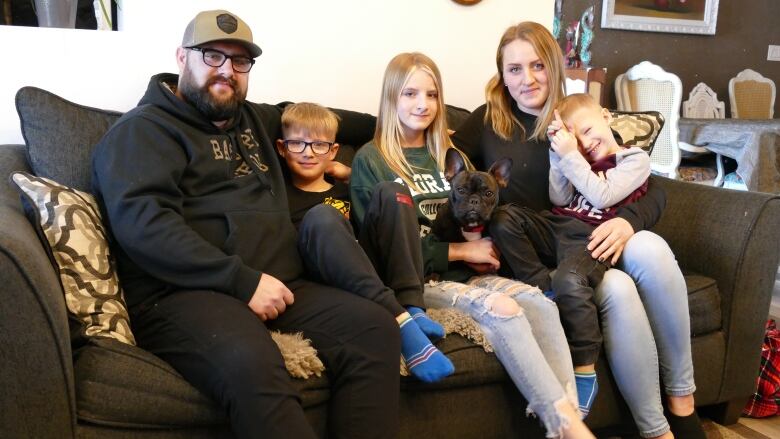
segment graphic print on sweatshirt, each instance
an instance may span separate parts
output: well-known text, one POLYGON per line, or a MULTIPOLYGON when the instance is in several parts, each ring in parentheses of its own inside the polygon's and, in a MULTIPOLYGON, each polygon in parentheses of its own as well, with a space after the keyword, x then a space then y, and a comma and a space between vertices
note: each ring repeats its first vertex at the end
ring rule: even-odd
MULTIPOLYGON (((417 188, 408 187, 418 209, 418 218, 427 218, 428 224, 420 223, 420 236, 423 237, 430 233, 430 223, 435 219, 440 207, 447 202, 450 189, 449 183, 444 176, 443 172, 440 172, 436 175, 429 173, 413 174, 412 179, 417 188)), ((406 186, 405 182, 399 177, 393 181, 406 186)))
MULTIPOLYGON (((579 219, 587 223, 597 225, 604 221, 606 216, 614 217, 614 208, 608 207, 601 209, 596 208, 586 199, 584 195, 575 189, 575 194, 568 206, 556 207, 552 209, 553 213, 574 217, 579 219)), ((603 181, 606 180, 606 175, 604 170, 593 171, 599 179, 603 181)))
POLYGON ((250 166, 239 151, 235 151, 233 146, 229 138, 219 139, 210 139, 211 146, 214 160, 233 161, 238 163, 233 172, 233 178, 238 178, 252 174, 254 170, 258 170, 262 172, 267 172, 269 168, 266 164, 262 162, 259 152, 259 143, 256 141, 250 128, 246 128, 240 135, 240 141, 247 152, 250 160, 254 166, 250 166))
POLYGON ((332 197, 327 197, 323 200, 323 204, 329 205, 336 209, 348 219, 350 218, 350 213, 351 203, 348 201, 332 197))
MULTIPOLYGON (((562 207, 554 207, 551 211, 555 214, 570 216, 578 219, 594 226, 598 226, 604 222, 617 216, 617 211, 619 207, 632 203, 639 199, 647 193, 648 183, 647 179, 624 199, 616 203, 610 207, 605 207, 601 209, 595 207, 580 191, 575 188, 574 196, 568 206, 562 207)), ((607 180, 606 172, 617 166, 617 158, 614 154, 591 164, 591 170, 599 179, 603 181, 607 180)), ((628 163, 625 158, 623 164, 628 163)))

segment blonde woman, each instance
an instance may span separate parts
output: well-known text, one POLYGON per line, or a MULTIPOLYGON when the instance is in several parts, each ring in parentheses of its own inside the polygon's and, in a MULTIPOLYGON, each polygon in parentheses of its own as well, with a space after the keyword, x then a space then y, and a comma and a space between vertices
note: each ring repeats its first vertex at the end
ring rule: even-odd
POLYGON ((501 362, 529 404, 526 411, 537 415, 546 429, 548 437, 593 438, 578 413, 572 365, 555 304, 543 296, 539 290, 518 282, 492 275, 475 276, 474 268, 488 266, 493 271, 499 267, 498 256, 489 238, 465 243, 440 242, 428 231, 439 207, 448 198, 449 186, 443 175, 445 152, 451 147, 445 119, 440 72, 431 59, 421 53, 402 53, 391 60, 385 72, 375 139, 361 148, 354 159, 350 185, 355 219, 361 224, 367 205, 378 185, 394 182, 409 188, 411 199, 400 192, 396 202, 414 204, 422 238, 424 275, 435 273, 446 280, 425 288, 425 302, 432 307, 455 307, 471 315, 481 326, 501 362))
MULTIPOLYGON (((619 269, 609 269, 596 290, 595 300, 601 316, 605 350, 616 382, 633 415, 641 436, 647 438, 705 438, 694 408, 694 384, 690 340, 690 329, 686 285, 674 256, 664 240, 648 230, 657 221, 665 203, 665 193, 650 179, 647 194, 636 202, 619 208, 616 217, 603 223, 594 230, 588 247, 595 259, 608 260, 619 269), (665 416, 662 404, 659 373, 663 381, 669 413, 665 416)), ((505 30, 497 49, 496 58, 497 72, 486 87, 486 104, 476 109, 459 128, 451 140, 480 168, 501 157, 511 157, 514 162, 508 186, 500 195, 502 200, 541 211, 552 207, 549 196, 550 144, 546 135, 551 124, 554 132, 553 110, 564 96, 564 77, 563 56, 556 41, 544 26, 533 22, 522 22, 505 30)), ((493 220, 506 225, 491 230, 502 253, 510 267, 518 261, 510 238, 521 225, 510 216, 493 220)))

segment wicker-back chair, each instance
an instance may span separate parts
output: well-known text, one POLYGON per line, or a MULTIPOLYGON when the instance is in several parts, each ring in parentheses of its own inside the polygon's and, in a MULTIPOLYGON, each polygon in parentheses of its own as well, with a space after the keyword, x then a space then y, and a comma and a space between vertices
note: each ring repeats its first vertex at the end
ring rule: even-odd
POLYGON ((680 161, 680 152, 678 146, 678 125, 682 91, 682 85, 679 77, 648 61, 643 61, 617 77, 615 81, 615 88, 618 111, 658 111, 663 115, 666 122, 661 131, 651 154, 651 166, 654 172, 666 175, 672 178, 677 178, 677 171, 680 161))
POLYGON ((764 77, 759 73, 750 69, 745 69, 729 81, 729 91, 731 118, 748 119, 773 119, 776 91, 775 83, 770 79, 764 77))
MULTIPOLYGON (((725 118, 725 103, 717 100, 717 94, 709 87, 705 83, 699 82, 690 93, 688 99, 682 103, 682 116, 686 118, 717 119, 721 119, 725 118)), ((690 144, 685 142, 678 142, 678 145, 683 155, 687 153, 695 155, 708 154, 714 154, 704 147, 690 144)), ((713 184, 715 186, 722 186, 724 179, 724 168, 722 154, 716 154, 715 162, 717 169, 717 174, 713 184)))

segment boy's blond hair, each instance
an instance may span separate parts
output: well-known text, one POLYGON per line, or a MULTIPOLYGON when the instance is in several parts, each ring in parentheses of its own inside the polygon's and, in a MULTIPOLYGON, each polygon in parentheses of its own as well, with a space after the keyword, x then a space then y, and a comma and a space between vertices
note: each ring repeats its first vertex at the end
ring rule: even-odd
POLYGON ((338 128, 340 118, 332 111, 318 104, 305 102, 288 105, 284 110, 281 118, 282 132, 285 137, 293 130, 302 130, 312 135, 325 137, 329 139, 335 139, 338 128))
POLYGON ((556 109, 559 113, 561 118, 564 122, 572 116, 576 110, 583 108, 589 108, 598 111, 602 111, 602 107, 598 103, 591 95, 584 93, 578 93, 576 94, 568 95, 560 101, 556 107, 556 109))

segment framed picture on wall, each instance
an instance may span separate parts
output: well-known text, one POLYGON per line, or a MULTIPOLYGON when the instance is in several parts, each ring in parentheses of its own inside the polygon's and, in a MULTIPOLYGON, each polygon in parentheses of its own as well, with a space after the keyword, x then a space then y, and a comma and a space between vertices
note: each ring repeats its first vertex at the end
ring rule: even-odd
POLYGON ((610 28, 641 31, 658 32, 685 33, 711 35, 715 34, 719 0, 603 0, 601 28, 610 28))

